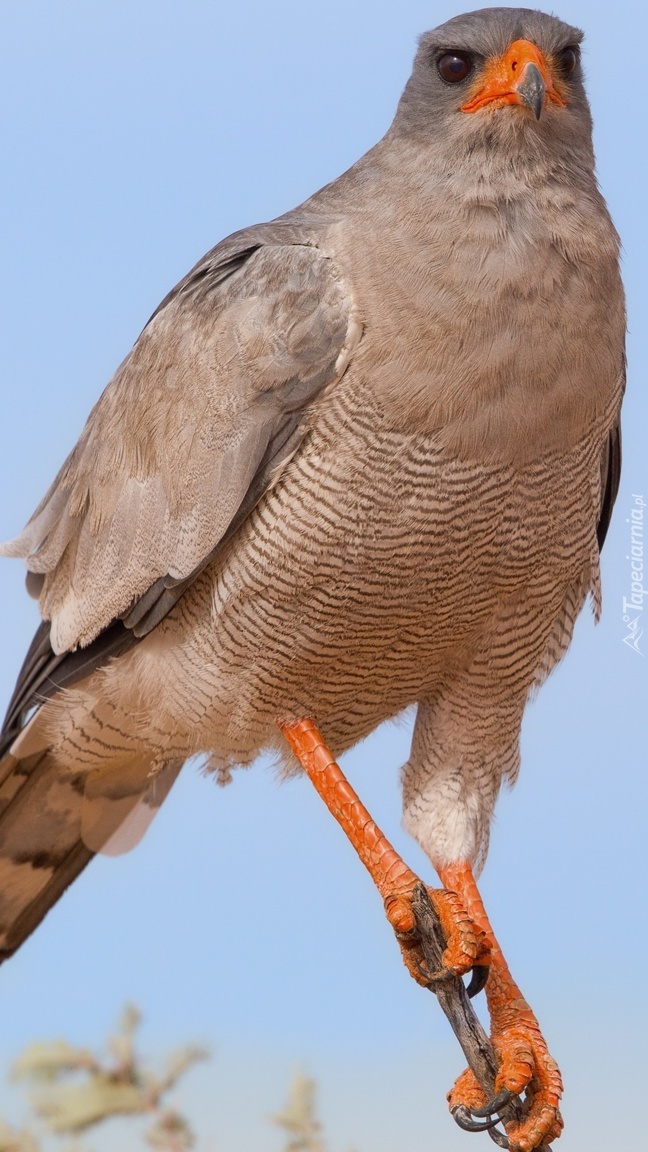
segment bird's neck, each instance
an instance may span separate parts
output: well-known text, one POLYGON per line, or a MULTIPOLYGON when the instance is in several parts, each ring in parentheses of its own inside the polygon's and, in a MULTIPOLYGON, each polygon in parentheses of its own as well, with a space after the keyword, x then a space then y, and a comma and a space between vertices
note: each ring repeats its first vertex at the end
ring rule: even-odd
POLYGON ((590 172, 568 180, 559 164, 540 153, 521 168, 518 159, 496 150, 489 159, 436 152, 434 162, 400 148, 398 157, 385 141, 366 157, 361 168, 332 188, 326 201, 329 211, 341 196, 339 219, 331 212, 331 253, 348 281, 362 313, 383 330, 375 348, 400 346, 405 330, 411 337, 401 354, 402 374, 382 374, 380 362, 371 363, 372 333, 363 341, 367 372, 376 385, 388 418, 427 432, 437 431, 452 452, 465 457, 480 454, 492 460, 538 457, 576 442, 593 427, 607 427, 618 400, 622 367, 617 353, 624 336, 623 298, 618 275, 618 240, 590 172))

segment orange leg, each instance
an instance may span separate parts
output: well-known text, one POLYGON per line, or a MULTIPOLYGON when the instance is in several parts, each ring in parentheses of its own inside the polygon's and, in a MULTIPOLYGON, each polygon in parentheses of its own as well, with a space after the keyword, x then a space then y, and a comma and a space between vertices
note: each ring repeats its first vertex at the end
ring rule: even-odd
MULTIPOLYGON (((562 1094, 562 1082, 559 1068, 551 1057, 535 1016, 512 977, 490 924, 469 863, 458 862, 441 869, 440 876, 445 887, 456 892, 471 919, 485 935, 490 948, 490 963, 486 994, 491 1023, 491 1039, 500 1063, 495 1085, 497 1093, 506 1088, 515 1096, 526 1090, 529 1103, 529 1112, 520 1124, 507 1124, 507 1133, 511 1148, 527 1152, 559 1137, 563 1126, 559 1105, 562 1094)), ((469 1109, 483 1108, 487 1102, 472 1073, 466 1070, 448 1095, 451 1109, 465 1104, 469 1109)))
MULTIPOLYGON (((510 1146, 514 1152, 528 1152, 558 1137, 563 1126, 558 1107, 562 1091, 561 1075, 549 1052, 534 1015, 511 976, 489 922, 469 864, 457 862, 440 870, 444 890, 427 889, 448 941, 442 960, 445 968, 460 976, 477 964, 490 963, 486 992, 492 1027, 492 1042, 500 1062, 496 1083, 497 1094, 507 1090, 516 1095, 526 1090, 528 1110, 522 1123, 506 1125, 510 1146)), ((431 978, 424 968, 410 896, 419 880, 386 839, 343 774, 312 719, 279 726, 299 762, 345 832, 372 877, 384 901, 387 917, 394 929, 408 970, 418 982, 427 987, 431 978)), ((487 1101, 473 1074, 469 1070, 461 1076, 448 1096, 452 1110, 463 1106, 474 1112, 487 1107, 487 1101)))
MULTIPOLYGON (((312 720, 304 720, 279 726, 295 755, 329 809, 341 826, 370 874, 384 902, 387 917, 395 932, 407 968, 416 981, 427 986, 434 975, 425 972, 423 956, 419 946, 415 919, 411 905, 411 895, 419 879, 398 854, 375 823, 341 770, 312 720)), ((442 958, 444 967, 456 975, 463 975, 474 967, 489 962, 482 932, 476 929, 455 891, 427 889, 446 936, 447 946, 442 958)))

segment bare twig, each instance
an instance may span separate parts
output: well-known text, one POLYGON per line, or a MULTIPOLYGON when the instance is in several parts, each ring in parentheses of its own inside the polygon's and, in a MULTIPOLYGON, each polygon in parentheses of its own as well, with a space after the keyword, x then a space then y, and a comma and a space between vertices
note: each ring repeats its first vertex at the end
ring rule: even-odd
MULTIPOLYGON (((490 1040, 475 1013, 462 980, 449 974, 447 979, 436 982, 431 986, 457 1038, 468 1063, 488 1100, 492 1100, 495 1095, 495 1078, 497 1070, 497 1060, 490 1040)), ((441 958, 446 946, 444 934, 424 884, 420 882, 413 891, 412 904, 426 965, 432 973, 442 968, 441 958)), ((499 1112, 504 1121, 520 1120, 524 1115, 524 1105, 518 1096, 499 1112)), ((509 1148, 509 1143, 505 1134, 492 1128, 488 1133, 500 1147, 509 1148)), ((551 1152, 547 1145, 536 1152, 551 1152)))

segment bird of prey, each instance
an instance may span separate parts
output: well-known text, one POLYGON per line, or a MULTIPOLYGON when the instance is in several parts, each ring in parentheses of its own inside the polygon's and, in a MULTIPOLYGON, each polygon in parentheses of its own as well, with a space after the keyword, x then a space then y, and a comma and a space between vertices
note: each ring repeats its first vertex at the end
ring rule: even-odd
MULTIPOLYGON (((229 237, 210 251, 163 301, 96 404, 77 444, 23 532, 3 553, 24 558, 43 619, 28 653, 5 721, 0 767, 0 948, 3 959, 14 952, 93 856, 134 840, 188 758, 201 752, 221 778, 271 748, 292 769, 305 768, 372 874, 412 975, 427 983, 411 907, 413 875, 378 830, 333 758, 414 703, 417 715, 410 758, 403 771, 404 824, 434 864, 444 888, 429 890, 449 941, 443 963, 455 974, 488 967, 486 992, 498 1065, 497 1095, 527 1090, 527 1115, 507 1127, 511 1148, 528 1152, 560 1134, 561 1075, 493 934, 476 886, 500 785, 518 775, 520 722, 530 693, 562 657, 587 594, 599 605, 599 554, 618 487, 625 323, 617 237, 595 180, 590 115, 582 81, 579 30, 536 10, 491 8, 459 16, 423 36, 393 123, 382 140, 344 174, 287 215, 229 237)), ((488 1116, 496 1110, 467 1071, 449 1094, 452 1108, 488 1116)))

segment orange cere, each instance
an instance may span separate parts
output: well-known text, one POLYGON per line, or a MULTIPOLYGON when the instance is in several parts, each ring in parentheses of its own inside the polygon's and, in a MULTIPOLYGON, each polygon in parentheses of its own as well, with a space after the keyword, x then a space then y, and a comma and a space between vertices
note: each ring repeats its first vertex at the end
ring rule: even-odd
POLYGON ((500 104, 524 104, 523 100, 517 91, 517 87, 523 82, 524 73, 528 64, 534 64, 538 67, 546 86, 545 98, 561 106, 566 106, 566 102, 556 89, 550 68, 542 52, 532 43, 523 39, 514 42, 504 56, 492 59, 487 62, 481 77, 482 84, 470 101, 462 105, 462 112, 473 112, 496 100, 500 104))

